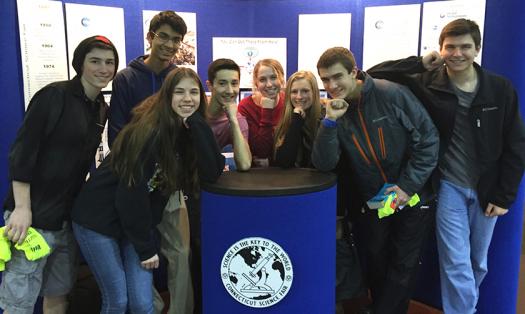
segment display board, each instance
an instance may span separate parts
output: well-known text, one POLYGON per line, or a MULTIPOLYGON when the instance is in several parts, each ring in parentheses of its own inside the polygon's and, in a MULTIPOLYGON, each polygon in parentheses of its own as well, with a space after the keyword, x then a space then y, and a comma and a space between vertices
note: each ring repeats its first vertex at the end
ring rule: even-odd
MULTIPOLYGON (((486 2, 483 0, 470 1, 458 0, 456 1, 447 1, 425 2, 423 5, 423 14, 420 53, 421 57, 434 50, 439 51, 439 36, 443 27, 448 23, 459 18, 465 18, 473 20, 478 23, 482 36, 482 47, 483 47, 485 11, 486 2)), ((477 63, 481 64, 482 55, 481 50, 475 60, 477 63)))
MULTIPOLYGON (((341 13, 339 14, 300 14, 298 21, 298 70, 308 70, 317 75, 317 62, 319 58, 326 49, 337 46, 350 48, 351 20, 351 13, 341 13), (326 31, 329 27, 330 31, 326 31)), ((321 89, 324 86, 318 77, 318 84, 321 89)))
POLYGON ((362 68, 365 70, 383 61, 404 58, 418 53, 419 39, 420 10, 421 6, 418 4, 406 5, 367 7, 365 9, 364 27, 363 58, 362 68))
MULTIPOLYGON (((68 55, 70 60, 72 60, 74 51, 78 44, 84 39, 91 36, 102 35, 106 37, 112 41, 118 52, 120 61, 118 71, 126 67, 125 31, 124 28, 124 10, 121 8, 89 5, 67 3, 65 5, 67 32, 68 55)), ((69 64, 70 70, 70 78, 74 77, 76 74, 70 62, 69 64)), ((111 84, 110 84, 103 90, 111 90, 111 84)))
POLYGON ((228 58, 233 60, 241 67, 241 73, 240 88, 252 88, 252 80, 253 70, 256 64, 259 60, 269 58, 274 59, 280 62, 283 68, 285 78, 288 76, 286 75, 287 61, 286 46, 287 38, 239 38, 213 37, 213 60, 221 58, 228 58))
POLYGON ((52 82, 66 80, 68 79, 68 74, 66 50, 65 29, 62 10, 62 2, 42 0, 35 1, 33 0, 17 0, 18 21, 19 31, 21 61, 22 65, 24 102, 26 110, 32 96, 43 87, 52 82))

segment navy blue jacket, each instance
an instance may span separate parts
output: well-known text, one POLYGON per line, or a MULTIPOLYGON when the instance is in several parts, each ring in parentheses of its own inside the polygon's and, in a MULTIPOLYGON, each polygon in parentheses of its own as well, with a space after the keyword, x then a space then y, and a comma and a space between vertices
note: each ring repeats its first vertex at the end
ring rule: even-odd
POLYGON ((177 67, 175 65, 171 65, 158 74, 150 70, 143 61, 147 56, 141 56, 130 62, 128 66, 117 74, 112 83, 112 93, 109 112, 108 143, 110 147, 121 129, 130 121, 132 116, 131 111, 135 107, 148 97, 152 95, 159 90, 168 73, 177 67))
MULTIPOLYGON (((328 171, 335 169, 341 157, 346 155, 348 168, 346 173, 337 171, 341 175, 350 177, 358 190, 362 201, 368 200, 378 192, 384 183, 392 183, 397 185, 410 196, 418 192, 423 204, 432 197, 430 189, 424 185, 437 164, 439 145, 438 132, 424 108, 413 94, 405 87, 389 81, 373 79, 364 72, 359 72, 357 77, 363 81, 360 103, 352 103, 344 115, 338 119, 336 127, 328 128, 323 125, 318 130, 312 153, 312 162, 317 169, 328 171)), ((360 208, 357 200, 351 204, 351 208, 360 208)))

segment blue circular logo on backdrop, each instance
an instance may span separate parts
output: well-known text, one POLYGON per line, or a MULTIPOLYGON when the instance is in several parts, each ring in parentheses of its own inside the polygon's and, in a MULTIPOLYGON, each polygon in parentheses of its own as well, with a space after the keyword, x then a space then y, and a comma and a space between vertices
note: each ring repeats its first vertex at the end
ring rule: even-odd
POLYGON ((90 24, 90 19, 87 17, 85 17, 81 19, 81 23, 84 27, 88 27, 90 24))

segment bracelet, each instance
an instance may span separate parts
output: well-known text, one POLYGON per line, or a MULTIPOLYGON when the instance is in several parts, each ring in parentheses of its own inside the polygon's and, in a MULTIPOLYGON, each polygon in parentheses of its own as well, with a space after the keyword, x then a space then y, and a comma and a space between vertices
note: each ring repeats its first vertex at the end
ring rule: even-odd
POLYGON ((324 118, 322 121, 323 126, 327 128, 333 128, 337 126, 337 122, 333 120, 327 119, 329 118, 324 118))

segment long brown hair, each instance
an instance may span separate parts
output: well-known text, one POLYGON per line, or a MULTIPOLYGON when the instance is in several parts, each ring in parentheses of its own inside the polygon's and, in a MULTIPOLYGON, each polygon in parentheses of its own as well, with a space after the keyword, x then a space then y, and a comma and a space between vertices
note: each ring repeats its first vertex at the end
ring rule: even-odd
POLYGON ((305 122, 303 129, 309 138, 305 140, 312 144, 316 135, 321 113, 320 96, 319 90, 316 79, 313 73, 309 71, 299 71, 290 76, 287 82, 285 92, 285 105, 284 112, 276 128, 274 139, 274 153, 276 152, 277 148, 281 146, 291 124, 292 115, 294 108, 291 99, 291 89, 294 82, 301 79, 305 79, 309 84, 312 91, 312 103, 311 107, 305 110, 305 122))
POLYGON ((130 123, 124 127, 117 137, 112 147, 111 166, 118 176, 131 186, 139 181, 143 174, 143 167, 140 163, 140 155, 152 152, 158 154, 158 163, 161 169, 159 181, 162 192, 171 193, 190 183, 194 189, 197 181, 195 152, 190 142, 185 144, 181 136, 184 131, 183 120, 172 108, 172 98, 175 87, 183 78, 191 78, 199 85, 200 93, 200 104, 196 114, 204 115, 206 104, 206 99, 204 89, 198 76, 193 70, 181 67, 173 70, 169 73, 159 91, 145 100, 133 110, 133 117, 130 123))

